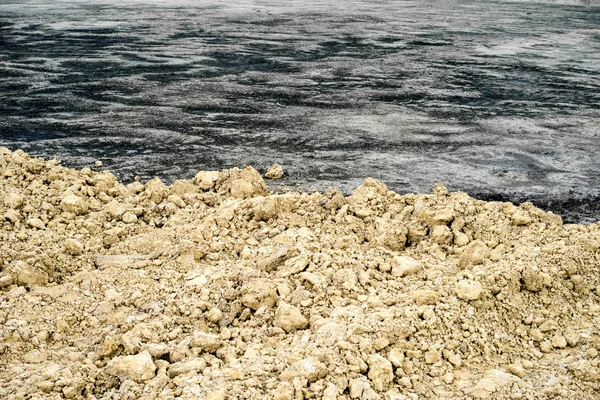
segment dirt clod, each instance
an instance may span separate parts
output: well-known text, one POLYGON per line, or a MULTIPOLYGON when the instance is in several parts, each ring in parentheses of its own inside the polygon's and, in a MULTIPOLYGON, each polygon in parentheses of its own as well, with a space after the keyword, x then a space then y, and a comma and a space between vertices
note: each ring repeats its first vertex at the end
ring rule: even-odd
POLYGON ((261 175, 253 168, 200 172, 194 178, 167 185, 157 179, 123 185, 110 173, 86 168, 79 171, 62 167, 59 162, 32 158, 21 151, 0 150, 0 398, 147 399, 406 399, 477 399, 596 398, 600 388, 600 224, 563 226, 560 217, 525 204, 480 201, 436 184, 433 194, 401 196, 389 190, 385 184, 369 178, 348 197, 333 188, 323 193, 269 193, 261 175))

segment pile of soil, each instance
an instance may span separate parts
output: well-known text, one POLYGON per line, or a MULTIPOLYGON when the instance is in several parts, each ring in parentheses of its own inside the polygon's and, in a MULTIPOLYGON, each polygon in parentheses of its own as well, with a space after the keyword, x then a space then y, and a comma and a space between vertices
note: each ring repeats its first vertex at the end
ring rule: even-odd
POLYGON ((436 184, 432 195, 398 195, 376 180, 368 179, 347 198, 335 188, 322 193, 269 193, 261 174, 252 168, 199 172, 193 180, 166 185, 157 179, 123 185, 111 173, 63 168, 59 162, 30 158, 26 153, 0 148, 0 398, 15 399, 360 399, 493 399, 597 398, 600 391, 600 225, 563 225, 561 218, 530 205, 479 201, 436 184))

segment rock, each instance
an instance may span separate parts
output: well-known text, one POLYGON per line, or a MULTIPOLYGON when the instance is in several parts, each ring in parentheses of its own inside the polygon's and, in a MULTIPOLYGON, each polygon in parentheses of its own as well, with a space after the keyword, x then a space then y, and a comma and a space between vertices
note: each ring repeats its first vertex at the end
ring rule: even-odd
POLYGON ((465 233, 458 231, 454 231, 453 233, 454 239, 454 243, 458 246, 462 247, 467 245, 469 242, 469 238, 465 233))
POLYGON ((152 379, 155 375, 156 368, 150 355, 146 350, 138 354, 127 356, 121 356, 113 358, 106 366, 105 370, 108 374, 116 376, 122 381, 131 380, 138 382, 146 381, 152 379))
POLYGON ((301 272, 309 265, 310 261, 309 257, 306 255, 302 255, 286 260, 282 268, 278 269, 277 276, 282 277, 288 277, 297 274, 301 272))
POLYGON ((275 164, 267 170, 265 174, 265 178, 273 180, 279 179, 283 178, 284 174, 284 170, 279 164, 275 164))
POLYGON ((214 189, 220 175, 220 171, 200 171, 195 175, 194 179, 194 183, 200 187, 200 189, 207 191, 214 189))
POLYGON ((439 225, 448 225, 454 220, 455 216, 455 212, 452 208, 448 207, 444 207, 442 208, 431 208, 425 209, 422 213, 422 217, 431 229, 439 225))
POLYGON ((363 394, 371 389, 371 388, 368 382, 365 378, 356 378, 349 381, 349 394, 351 399, 363 399, 364 395, 363 394))
POLYGON ((168 190, 165 184, 158 178, 154 178, 150 180, 145 184, 144 192, 144 196, 154 203, 158 204, 162 202, 166 197, 168 193, 168 190))
POLYGON ((421 262, 411 257, 407 256, 395 256, 393 259, 395 265, 392 266, 391 275, 402 277, 419 273, 423 270, 423 266, 421 262))
POLYGON ((434 349, 429 349, 424 355, 426 364, 434 364, 441 360, 441 354, 438 350, 434 349))
POLYGON ((567 341, 565 337, 561 335, 556 335, 552 337, 551 342, 552 346, 556 348, 565 348, 567 345, 567 341))
POLYGON ((278 214, 278 205, 277 198, 270 196, 266 197, 262 196, 253 199, 252 206, 252 211, 254 215, 254 219, 258 221, 267 221, 273 218, 276 218, 278 214))
POLYGON ((78 240, 74 239, 66 239, 64 243, 64 247, 66 252, 71 255, 76 256, 80 255, 83 253, 84 249, 83 245, 78 240))
POLYGON ((432 239, 435 243, 447 245, 452 243, 453 237, 452 232, 448 226, 444 225, 436 225, 433 229, 430 235, 432 239))
POLYGON ((492 369, 486 372, 483 378, 479 380, 474 387, 466 389, 465 392, 477 398, 489 398, 491 394, 504 387, 521 380, 518 377, 509 373, 499 370, 492 369))
POLYGON ((274 287, 266 282, 260 281, 248 283, 246 290, 246 294, 242 298, 242 304, 247 307, 253 310, 258 310, 259 308, 264 306, 271 307, 275 306, 279 298, 274 287))
POLYGON ((23 356, 23 361, 26 363, 33 364, 37 364, 45 362, 47 359, 47 353, 39 350, 33 350, 26 353, 23 356))
POLYGON ((137 216, 132 212, 129 211, 122 214, 121 219, 124 223, 128 224, 132 224, 137 222, 138 220, 137 216))
POLYGON ((432 305, 436 304, 439 300, 439 295, 436 291, 430 290, 420 290, 422 289, 414 291, 413 298, 417 305, 432 305))
POLYGON ((273 400, 294 400, 295 396, 295 392, 294 387, 291 382, 280 382, 274 392, 273 400))
POLYGON ((522 280, 524 284, 526 290, 533 292, 537 292, 541 290, 544 286, 544 282, 542 277, 541 272, 538 267, 526 267, 522 273, 522 280))
POLYGON ((69 213, 76 215, 80 215, 85 214, 88 210, 88 206, 85 200, 68 191, 61 201, 60 205, 62 210, 69 213))
POLYGON ((6 211, 4 215, 4 218, 14 224, 18 221, 21 220, 21 214, 18 210, 12 209, 10 209, 6 211))
POLYGON ((257 262, 257 268, 263 271, 272 271, 276 269, 286 260, 290 257, 292 252, 290 246, 281 246, 277 251, 269 255, 261 260, 257 262))
POLYGON ((37 218, 29 218, 26 222, 28 226, 38 229, 43 230, 46 228, 46 225, 41 219, 37 218))
POLYGON ((392 382, 394 377, 392 365, 390 361, 383 357, 377 354, 369 356, 368 363, 369 367, 368 378, 372 381, 372 386, 375 390, 382 391, 388 387, 392 382))
POLYGON ((219 349, 223 345, 218 335, 208 333, 200 331, 195 331, 192 337, 191 342, 191 346, 200 348, 203 352, 213 353, 219 349))
POLYGON ((286 381, 290 381, 298 377, 303 377, 310 383, 314 382, 319 379, 324 378, 328 373, 326 366, 314 357, 308 357, 293 363, 280 374, 280 379, 286 381))
POLYGON ((512 219, 513 224, 518 226, 527 225, 531 223, 531 218, 529 214, 526 210, 520 209, 519 209, 513 214, 512 219))
POLYGON ((404 351, 398 348, 392 348, 389 353, 388 356, 388 360, 391 362, 394 367, 401 367, 405 357, 404 356, 404 351))
POLYGON ((408 241, 415 244, 420 242, 428 236, 429 229, 427 224, 425 221, 418 219, 420 220, 413 220, 407 224, 408 234, 408 241))
POLYGON ((13 279, 11 275, 2 275, 4 276, 0 276, 0 288, 8 287, 9 286, 13 283, 13 279))
POLYGON ((475 240, 468 245, 464 248, 459 260, 459 267, 465 268, 481 264, 490 257, 490 251, 486 244, 479 240, 475 240))
POLYGON ((460 299, 471 301, 479 299, 483 290, 482 285, 477 281, 460 280, 455 287, 456 296, 460 299))
POLYGON ((111 218, 116 219, 121 219, 122 215, 126 213, 127 209, 127 207, 123 204, 116 201, 111 201, 105 208, 105 210, 111 218))
POLYGON ((44 272, 37 271, 29 267, 18 272, 16 280, 17 284, 30 288, 34 286, 42 286, 48 284, 48 275, 44 272))
POLYGON ((4 202, 5 206, 11 209, 17 209, 21 207, 24 203, 26 198, 23 194, 15 192, 10 192, 6 194, 4 198, 4 202))
POLYGON ((296 307, 281 301, 276 311, 275 316, 275 320, 274 325, 279 327, 283 329, 287 332, 294 332, 299 329, 305 329, 308 325, 308 321, 302 314, 300 310, 296 307))
POLYGON ((408 230, 402 222, 394 220, 386 220, 382 218, 378 218, 376 221, 376 228, 372 235, 370 240, 377 245, 386 247, 394 251, 400 251, 404 249, 406 245, 408 230))
POLYGON ((251 167, 247 167, 242 170, 237 169, 229 170, 230 176, 223 184, 224 188, 235 198, 245 198, 259 196, 265 196, 267 193, 267 188, 265 182, 257 171, 251 167))
POLYGON ((523 378, 525 371, 523 365, 519 363, 515 363, 507 365, 507 371, 512 374, 520 378, 523 378))
POLYGON ((167 370, 169 377, 173 378, 177 376, 192 373, 197 374, 203 372, 206 367, 206 361, 200 358, 196 358, 188 361, 182 361, 174 363, 169 365, 167 370))

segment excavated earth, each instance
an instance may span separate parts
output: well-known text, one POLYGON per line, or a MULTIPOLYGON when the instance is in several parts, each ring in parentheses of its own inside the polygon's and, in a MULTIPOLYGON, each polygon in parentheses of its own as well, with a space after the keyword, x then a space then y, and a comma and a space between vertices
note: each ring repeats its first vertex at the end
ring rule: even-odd
POLYGON ((323 193, 269 193, 261 175, 253 167, 198 173, 192 181, 181 180, 168 187, 158 179, 123 185, 111 173, 63 168, 57 160, 46 161, 0 147, 0 398, 7 399, 432 399, 595 399, 600 391, 600 225, 563 225, 561 218, 524 203, 483 202, 437 184, 430 195, 398 195, 376 180, 368 179, 348 197, 333 188, 323 193))

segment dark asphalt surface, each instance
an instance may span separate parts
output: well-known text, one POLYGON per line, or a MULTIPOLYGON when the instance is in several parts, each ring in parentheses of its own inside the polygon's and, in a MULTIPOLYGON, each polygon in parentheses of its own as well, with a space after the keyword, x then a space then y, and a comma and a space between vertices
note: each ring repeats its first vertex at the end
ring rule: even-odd
POLYGON ((0 145, 46 157, 57 157, 70 167, 90 166, 97 158, 124 180, 157 176, 168 181, 193 176, 197 170, 252 165, 263 170, 276 161, 286 168, 285 185, 307 189, 337 186, 348 192, 368 176, 378 178, 398 192, 429 192, 436 181, 479 198, 532 202, 557 212, 570 222, 598 221, 600 214, 600 7, 596 4, 481 1, 239 1, 234 3, 221 1, 0 1, 0 145))

